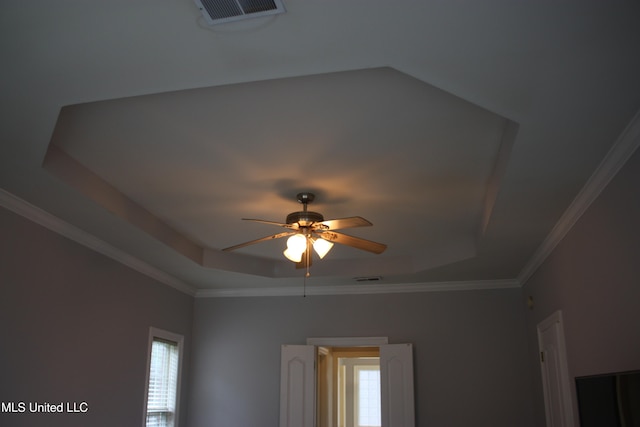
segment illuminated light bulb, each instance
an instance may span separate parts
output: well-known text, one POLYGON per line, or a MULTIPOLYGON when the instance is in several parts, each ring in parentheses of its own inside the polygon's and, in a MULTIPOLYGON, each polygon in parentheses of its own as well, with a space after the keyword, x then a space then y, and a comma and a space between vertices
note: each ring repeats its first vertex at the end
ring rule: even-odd
POLYGON ((290 261, 298 263, 301 262, 303 253, 292 252, 288 247, 283 253, 287 259, 291 260, 290 261))
POLYGON ((287 246, 290 250, 303 253, 306 249, 307 241, 305 236, 301 234, 295 234, 287 239, 287 246))
POLYGON ((315 251, 322 260, 326 254, 330 251, 334 244, 324 239, 319 238, 313 243, 313 247, 315 251))
POLYGON ((287 249, 283 253, 288 259, 294 262, 301 262, 302 254, 306 251, 307 245, 307 240, 305 236, 301 234, 295 234, 287 239, 287 249))

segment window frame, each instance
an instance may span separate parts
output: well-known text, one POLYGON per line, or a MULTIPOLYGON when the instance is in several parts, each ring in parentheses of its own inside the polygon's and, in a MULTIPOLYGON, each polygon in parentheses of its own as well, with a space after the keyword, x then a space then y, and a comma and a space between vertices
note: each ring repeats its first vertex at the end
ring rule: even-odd
POLYGON ((150 326, 149 331, 147 347, 147 360, 146 367, 145 386, 143 408, 142 421, 141 423, 142 427, 146 427, 147 419, 147 411, 149 392, 149 387, 152 349, 153 343, 156 338, 160 341, 170 342, 177 344, 178 350, 178 368, 176 383, 174 421, 174 427, 179 427, 179 412, 182 370, 183 358, 184 338, 182 335, 150 326))

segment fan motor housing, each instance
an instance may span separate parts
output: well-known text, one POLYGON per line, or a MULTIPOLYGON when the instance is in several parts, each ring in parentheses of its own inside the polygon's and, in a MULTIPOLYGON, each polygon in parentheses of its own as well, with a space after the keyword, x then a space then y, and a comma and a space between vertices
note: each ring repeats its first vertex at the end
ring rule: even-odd
POLYGON ((294 212, 287 215, 286 222, 288 224, 293 224, 298 223, 302 227, 310 226, 314 223, 324 221, 323 215, 319 213, 311 211, 297 211, 299 212, 294 212))

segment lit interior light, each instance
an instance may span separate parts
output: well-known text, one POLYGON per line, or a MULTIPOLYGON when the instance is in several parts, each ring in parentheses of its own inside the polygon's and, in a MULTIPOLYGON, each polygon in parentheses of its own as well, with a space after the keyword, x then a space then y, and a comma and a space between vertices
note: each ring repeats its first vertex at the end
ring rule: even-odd
POLYGON ((288 259, 293 262, 297 263, 301 262, 303 253, 295 253, 289 249, 287 247, 287 249, 283 251, 283 253, 287 259, 288 259))
POLYGON ((304 235, 300 234, 295 234, 287 239, 287 249, 283 253, 288 259, 294 262, 301 262, 302 256, 306 249, 307 245, 307 239, 304 235))
POLYGON ((318 239, 317 238, 313 244, 313 247, 315 251, 322 260, 326 254, 330 251, 333 246, 333 243, 321 238, 318 239))

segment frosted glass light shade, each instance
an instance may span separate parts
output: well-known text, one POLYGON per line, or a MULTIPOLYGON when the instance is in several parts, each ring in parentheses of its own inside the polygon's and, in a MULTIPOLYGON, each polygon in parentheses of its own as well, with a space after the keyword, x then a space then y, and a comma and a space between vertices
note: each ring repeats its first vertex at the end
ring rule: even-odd
POLYGON ((296 263, 301 262, 303 252, 297 252, 291 251, 288 247, 287 249, 283 251, 283 253, 287 259, 296 263))
POLYGON ((320 238, 314 241, 313 247, 315 251, 321 259, 330 251, 334 244, 326 240, 320 238))
POLYGON ((301 234, 295 234, 287 239, 287 248, 293 251, 303 253, 306 249, 307 241, 305 236, 301 234))
POLYGON ((304 235, 300 234, 295 234, 287 239, 287 249, 283 253, 288 259, 294 262, 300 262, 303 254, 307 247, 307 239, 304 235))

